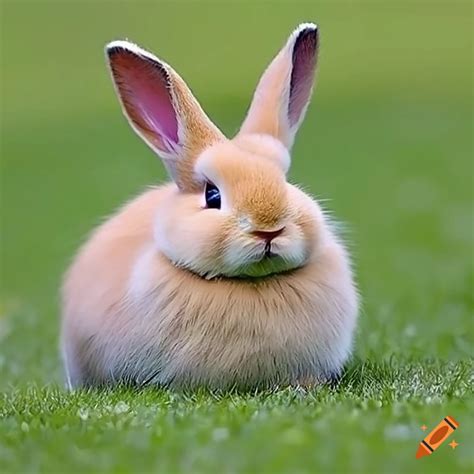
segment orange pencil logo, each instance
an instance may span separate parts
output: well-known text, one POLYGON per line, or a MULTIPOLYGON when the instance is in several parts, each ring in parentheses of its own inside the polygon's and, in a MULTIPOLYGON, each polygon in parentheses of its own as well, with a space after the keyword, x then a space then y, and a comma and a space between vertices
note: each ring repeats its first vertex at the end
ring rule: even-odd
POLYGON ((417 459, 427 455, 430 455, 459 427, 459 423, 451 416, 447 416, 423 439, 419 445, 416 455, 417 459))

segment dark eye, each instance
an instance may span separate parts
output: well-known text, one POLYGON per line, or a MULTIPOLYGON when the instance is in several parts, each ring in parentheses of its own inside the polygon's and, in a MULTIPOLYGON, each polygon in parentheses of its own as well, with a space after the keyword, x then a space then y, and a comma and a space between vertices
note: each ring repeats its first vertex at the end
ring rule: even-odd
POLYGON ((205 196, 207 208, 218 209, 222 208, 221 207, 221 198, 219 189, 213 184, 208 182, 206 183, 205 192, 205 196))

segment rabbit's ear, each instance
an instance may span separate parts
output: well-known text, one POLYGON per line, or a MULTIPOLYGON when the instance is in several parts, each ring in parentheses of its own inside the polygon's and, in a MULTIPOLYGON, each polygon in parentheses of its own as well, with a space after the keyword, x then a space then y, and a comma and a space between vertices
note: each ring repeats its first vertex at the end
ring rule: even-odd
POLYGON ((317 26, 310 23, 306 23, 299 26, 291 35, 286 44, 270 64, 261 78, 256 90, 246 118, 239 133, 257 133, 268 134, 280 140, 287 148, 291 148, 295 134, 303 118, 310 99, 317 63, 319 36, 317 26))
POLYGON ((195 191, 200 189, 200 184, 194 181, 193 164, 199 153, 212 144, 224 139, 222 134, 206 115, 189 89, 179 75, 168 65, 150 53, 127 41, 114 41, 107 45, 106 52, 114 84, 125 115, 133 128, 149 146, 161 156, 170 174, 182 191, 195 191))

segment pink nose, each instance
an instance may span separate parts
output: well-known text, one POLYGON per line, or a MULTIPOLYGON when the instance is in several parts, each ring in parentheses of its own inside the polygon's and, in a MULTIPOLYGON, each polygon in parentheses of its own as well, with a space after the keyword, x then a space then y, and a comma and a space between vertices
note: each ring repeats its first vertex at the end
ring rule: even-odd
POLYGON ((285 227, 275 231, 253 231, 252 233, 253 235, 262 239, 268 242, 270 242, 277 237, 284 231, 285 227))

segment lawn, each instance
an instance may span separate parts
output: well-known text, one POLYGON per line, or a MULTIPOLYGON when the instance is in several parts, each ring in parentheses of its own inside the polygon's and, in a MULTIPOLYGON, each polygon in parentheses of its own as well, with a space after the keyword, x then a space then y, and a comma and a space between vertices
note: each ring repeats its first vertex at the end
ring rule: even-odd
POLYGON ((385 473, 412 472, 472 472, 474 435, 473 198, 472 4, 468 1, 382 1, 376 2, 249 2, 215 3, 87 2, 3 2, 1 22, 2 92, 1 141, 0 433, 0 472, 199 472, 286 473, 338 472, 385 473), (344 236, 351 249, 363 301, 354 354, 339 386, 307 392, 283 388, 272 393, 171 393, 165 390, 80 392, 69 394, 64 390, 58 350, 58 288, 65 268, 87 233, 123 201, 139 193, 146 186, 166 179, 162 165, 129 129, 120 113, 104 63, 102 46, 111 39, 129 37, 165 58, 184 76, 211 117, 231 136, 238 128, 258 76, 294 26, 305 19, 320 23, 322 39, 321 66, 316 94, 293 150, 292 182, 305 184, 343 224, 344 236), (461 424, 452 438, 460 444, 454 451, 445 443, 432 456, 414 460, 424 423, 430 429, 448 414, 461 424))

